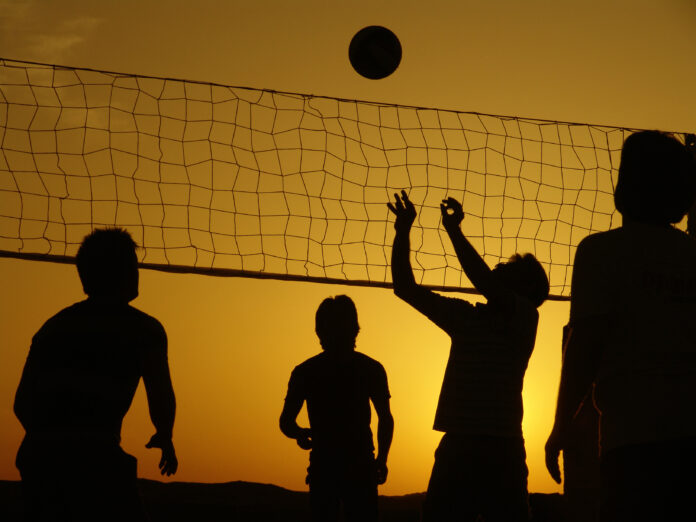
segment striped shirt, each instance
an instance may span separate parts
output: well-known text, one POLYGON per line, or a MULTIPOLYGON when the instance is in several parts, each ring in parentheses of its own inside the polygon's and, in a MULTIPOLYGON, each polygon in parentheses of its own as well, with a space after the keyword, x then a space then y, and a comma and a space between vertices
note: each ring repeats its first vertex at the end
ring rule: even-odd
POLYGON ((488 304, 472 304, 464 300, 445 297, 430 291, 425 304, 421 303, 419 310, 451 336, 452 343, 434 422, 434 429, 439 431, 498 436, 522 436, 521 422, 523 415, 522 392, 524 375, 534 346, 538 321, 538 312, 532 303, 516 295, 513 310, 502 311, 488 304))

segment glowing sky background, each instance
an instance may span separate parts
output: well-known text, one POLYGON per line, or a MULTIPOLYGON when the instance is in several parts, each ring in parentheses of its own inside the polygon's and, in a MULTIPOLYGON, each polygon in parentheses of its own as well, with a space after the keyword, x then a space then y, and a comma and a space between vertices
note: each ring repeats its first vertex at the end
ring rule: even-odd
MULTIPOLYGON (((688 132, 696 131, 693 54, 696 44, 696 4, 693 0, 633 1, 381 1, 326 2, 316 1, 123 1, 117 2, 0 0, 0 57, 363 100, 526 117, 688 132), (383 80, 371 81, 357 76, 348 63, 347 48, 352 35, 366 25, 384 25, 399 35, 404 56, 397 73, 383 80)), ((279 432, 277 421, 291 368, 320 350, 313 331, 315 309, 325 296, 346 293, 356 301, 361 327, 357 348, 382 362, 388 372, 396 429, 389 461, 390 476, 381 493, 402 494, 425 490, 439 433, 430 430, 449 347, 449 338, 385 289, 141 272, 141 295, 133 304, 161 320, 169 335, 171 369, 178 402, 175 441, 181 466, 175 480, 209 482, 243 480, 270 483, 303 490, 307 454, 279 432)), ((83 297, 74 266, 0 258, 0 479, 18 479, 13 460, 23 432, 11 411, 13 398, 32 335, 50 315, 83 297)), ((543 304, 537 344, 526 375, 524 431, 527 445, 530 492, 559 491, 543 467, 543 445, 551 427, 559 376, 561 329, 568 315, 567 303, 543 304)), ((157 479, 157 453, 142 448, 152 432, 142 387, 123 425, 123 448, 138 457, 140 476, 157 479)))

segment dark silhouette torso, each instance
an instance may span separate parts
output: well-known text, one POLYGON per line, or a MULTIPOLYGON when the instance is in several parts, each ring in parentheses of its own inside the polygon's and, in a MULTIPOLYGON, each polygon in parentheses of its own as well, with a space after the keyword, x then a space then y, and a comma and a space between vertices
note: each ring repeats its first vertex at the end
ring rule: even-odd
POLYGON ((56 434, 107 437, 119 441, 122 420, 130 406, 141 376, 144 362, 150 351, 166 344, 164 331, 159 322, 146 314, 126 304, 107 304, 88 299, 68 307, 46 322, 34 337, 26 365, 32 375, 30 387, 30 416, 27 427, 27 437, 44 434, 56 434))
POLYGON ((122 420, 130 406, 140 379, 156 361, 166 361, 166 334, 157 320, 124 303, 107 302, 89 298, 63 310, 47 321, 34 336, 15 401, 15 412, 27 432, 15 460, 22 478, 27 520, 114 520, 143 521, 145 516, 136 485, 136 459, 123 451, 119 445, 122 420))
POLYGON ((371 412, 370 399, 374 397, 389 397, 386 372, 380 363, 359 352, 353 352, 337 356, 324 352, 296 367, 292 374, 287 395, 297 394, 306 400, 309 419, 312 432, 313 454, 328 453, 371 454, 374 449, 372 433, 370 427, 371 412))

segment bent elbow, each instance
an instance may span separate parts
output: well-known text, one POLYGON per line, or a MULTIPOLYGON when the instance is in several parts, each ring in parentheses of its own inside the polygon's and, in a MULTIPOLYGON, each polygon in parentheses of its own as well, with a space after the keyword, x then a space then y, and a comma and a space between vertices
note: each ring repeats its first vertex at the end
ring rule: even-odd
POLYGON ((279 421, 279 428, 282 433, 288 437, 292 438, 291 436, 293 424, 290 420, 285 414, 281 414, 279 421))
POLYGON ((393 290, 395 295, 399 298, 408 303, 411 303, 415 294, 418 289, 418 285, 414 283, 399 283, 395 281, 393 284, 393 290))
POLYGON ((392 288, 394 295, 400 298, 402 298, 402 289, 395 283, 394 283, 392 288))
POLYGON ((409 285, 408 283, 404 281, 397 277, 393 277, 392 287, 395 295, 402 298, 407 292, 409 285))

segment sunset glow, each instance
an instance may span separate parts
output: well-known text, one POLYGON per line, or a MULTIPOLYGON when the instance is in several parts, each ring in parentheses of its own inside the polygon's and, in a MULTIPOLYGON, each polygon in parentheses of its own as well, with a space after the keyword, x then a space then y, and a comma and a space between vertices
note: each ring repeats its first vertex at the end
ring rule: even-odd
MULTIPOLYGON (((583 3, 475 3, 431 2, 426 13, 423 2, 351 2, 351 7, 314 0, 290 4, 283 2, 171 2, 165 7, 158 2, 93 3, 82 0, 44 3, 0 0, 0 52, 7 58, 356 99, 569 121, 693 132, 696 128, 696 112, 683 86, 696 84, 696 72, 686 51, 696 45, 696 6, 676 0, 661 2, 659 12, 653 2, 583 3), (358 29, 374 23, 389 27, 401 40, 404 57, 394 76, 373 81, 356 76, 347 59, 347 44, 358 29)), ((278 420, 292 367, 321 350, 313 330, 315 308, 328 295, 347 294, 355 301, 361 328, 356 348, 382 363, 388 374, 395 428, 387 483, 379 489, 382 494, 406 494, 425 490, 440 434, 431 429, 450 344, 449 337, 387 289, 140 271, 140 296, 131 304, 160 320, 168 333, 170 366, 178 405, 174 439, 180 463, 179 473, 167 480, 200 482, 253 481, 304 491, 308 454, 280 433, 278 420)), ((12 412, 13 399, 32 337, 44 321, 64 307, 84 298, 74 265, 0 258, 0 331, 0 480, 20 479, 13 460, 24 432, 12 412)), ((561 492, 544 469, 544 444, 552 425, 560 368, 562 327, 568 318, 567 302, 546 302, 541 308, 537 343, 524 380, 524 424, 530 492, 561 492)), ((139 477, 161 479, 156 466, 160 453, 143 448, 153 431, 141 385, 122 429, 123 448, 137 457, 139 477)), ((308 425, 304 411, 299 424, 308 425)))

